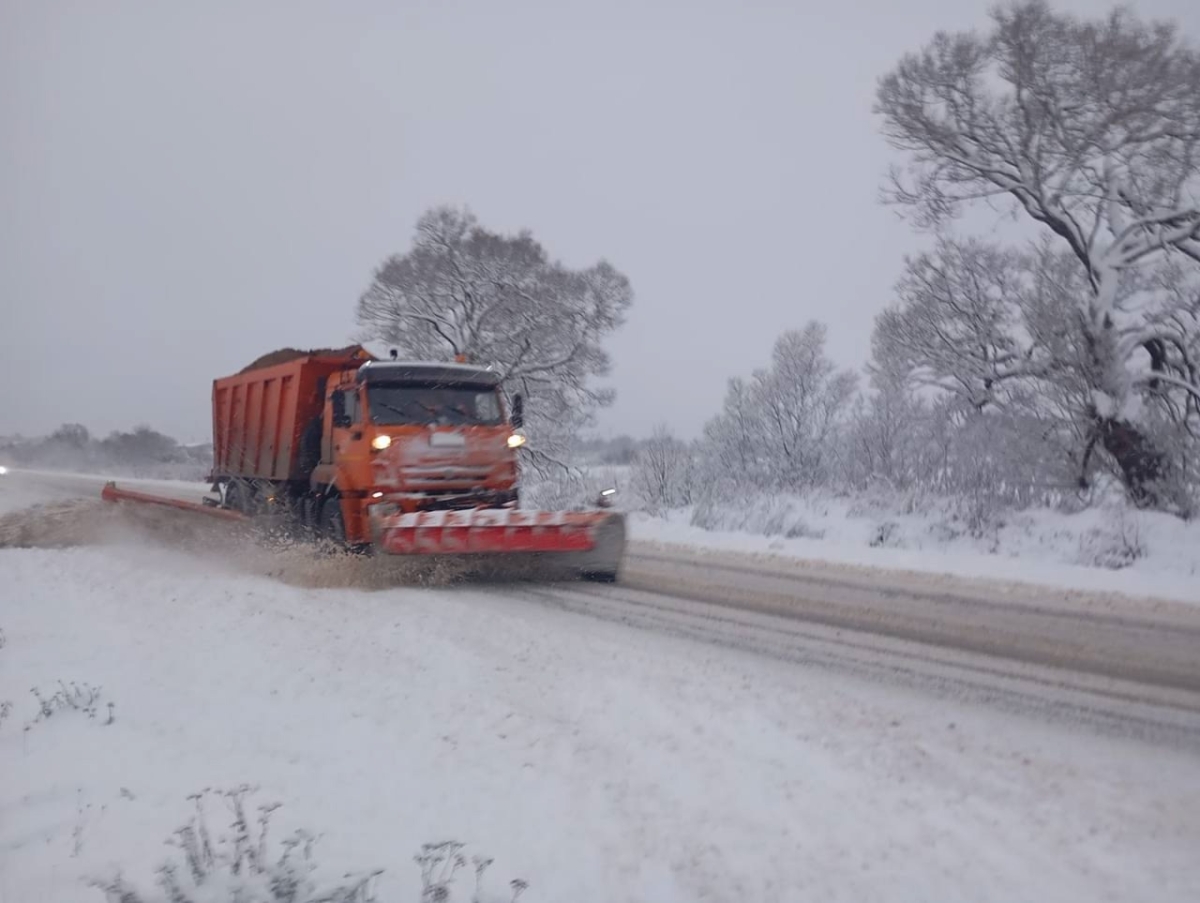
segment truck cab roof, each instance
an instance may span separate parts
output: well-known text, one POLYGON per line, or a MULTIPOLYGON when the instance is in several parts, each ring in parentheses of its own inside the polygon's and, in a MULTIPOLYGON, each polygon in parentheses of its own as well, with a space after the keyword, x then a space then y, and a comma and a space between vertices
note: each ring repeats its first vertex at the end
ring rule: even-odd
POLYGON ((494 387, 500 384, 500 374, 491 369, 471 364, 423 361, 376 361, 365 362, 357 371, 357 380, 362 383, 426 382, 452 384, 467 384, 494 387))

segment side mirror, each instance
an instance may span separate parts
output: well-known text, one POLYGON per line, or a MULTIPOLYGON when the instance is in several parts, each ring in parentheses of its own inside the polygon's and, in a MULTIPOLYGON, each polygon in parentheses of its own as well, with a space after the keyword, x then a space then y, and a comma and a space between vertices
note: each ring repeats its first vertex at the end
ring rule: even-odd
POLYGON ((512 401, 511 423, 513 427, 519 429, 524 425, 524 398, 519 394, 514 394, 512 401))

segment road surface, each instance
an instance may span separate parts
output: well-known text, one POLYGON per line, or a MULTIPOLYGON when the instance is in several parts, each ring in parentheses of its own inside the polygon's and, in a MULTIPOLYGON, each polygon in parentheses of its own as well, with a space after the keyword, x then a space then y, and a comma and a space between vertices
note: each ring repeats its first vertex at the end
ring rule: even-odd
MULTIPOLYGON (((1200 606, 1162 600, 1128 598, 839 566, 818 562, 760 561, 742 556, 633 542, 619 586, 570 584, 502 586, 497 592, 539 604, 807 665, 920 688, 953 700, 972 700, 1090 728, 1200 750, 1200 606)), ((32 498, 62 499, 97 495, 106 478, 81 475, 15 471, 2 478, 32 498)), ((123 485, 195 501, 203 490, 201 485, 127 480, 123 485)))

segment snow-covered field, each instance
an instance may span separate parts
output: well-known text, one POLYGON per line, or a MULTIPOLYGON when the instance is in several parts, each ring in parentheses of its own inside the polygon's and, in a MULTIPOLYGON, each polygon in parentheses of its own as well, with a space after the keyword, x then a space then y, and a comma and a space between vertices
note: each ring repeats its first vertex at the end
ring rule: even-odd
POLYGON ((571 493, 555 493, 552 487, 534 487, 534 499, 584 501, 606 486, 618 486, 621 505, 631 511, 630 535, 636 542, 745 553, 776 558, 811 560, 863 567, 1029 583, 1063 588, 1155 596, 1200 603, 1200 518, 1188 523, 1168 514, 1134 509, 1116 495, 1096 505, 1072 512, 1044 508, 1008 511, 930 495, 888 493, 838 494, 817 490, 807 496, 757 494, 738 500, 704 503, 648 513, 630 466, 593 465, 586 470, 571 493))
MULTIPOLYGON (((507 900, 511 878, 530 882, 523 901, 1195 900, 1200 894, 1194 851, 1200 846, 1200 763, 1192 752, 1154 747, 918 694, 564 611, 550 596, 510 587, 362 591, 352 567, 315 582, 292 560, 223 559, 164 547, 132 532, 106 545, 67 549, 0 549, 0 698, 13 704, 0 729, 0 902, 104 900, 85 880, 122 871, 131 882, 151 888, 154 869, 176 851, 162 843, 192 812, 187 796, 208 787, 261 786, 254 800, 284 802, 272 818, 273 846, 295 827, 322 833, 314 853, 323 879, 380 867, 379 900, 419 900, 421 881, 412 857, 424 843, 452 839, 467 843, 464 853, 494 857, 484 899, 507 900), (40 721, 30 686, 52 694, 59 680, 102 687, 95 718, 68 708, 40 721)), ((457 879, 453 899, 470 899, 474 879, 470 863, 457 879)), ((217 801, 208 802, 214 831, 229 823, 217 801)))
POLYGON ((1185 522, 1169 515, 1135 510, 1119 503, 1067 513, 1044 509, 1008 513, 975 534, 945 509, 899 512, 894 508, 831 496, 811 499, 781 498, 698 512, 690 507, 656 515, 634 514, 630 533, 634 540, 891 569, 1027 582, 1061 587, 1156 596, 1200 603, 1200 520, 1185 522))

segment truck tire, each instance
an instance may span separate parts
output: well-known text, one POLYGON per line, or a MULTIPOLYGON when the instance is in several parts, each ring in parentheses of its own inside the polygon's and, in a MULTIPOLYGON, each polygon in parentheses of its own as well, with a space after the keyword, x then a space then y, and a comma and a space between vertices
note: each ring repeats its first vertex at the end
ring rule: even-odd
POLYGON ((296 502, 297 523, 302 536, 311 541, 319 538, 321 525, 320 520, 322 502, 320 498, 307 493, 296 502))
POLYGON ((247 486, 239 480, 231 479, 226 483, 223 497, 226 508, 243 513, 248 513, 247 486))
POLYGON ((340 502, 340 496, 332 495, 327 497, 321 507, 319 525, 319 533, 320 537, 329 541, 339 548, 344 548, 346 544, 346 535, 345 524, 340 502))

